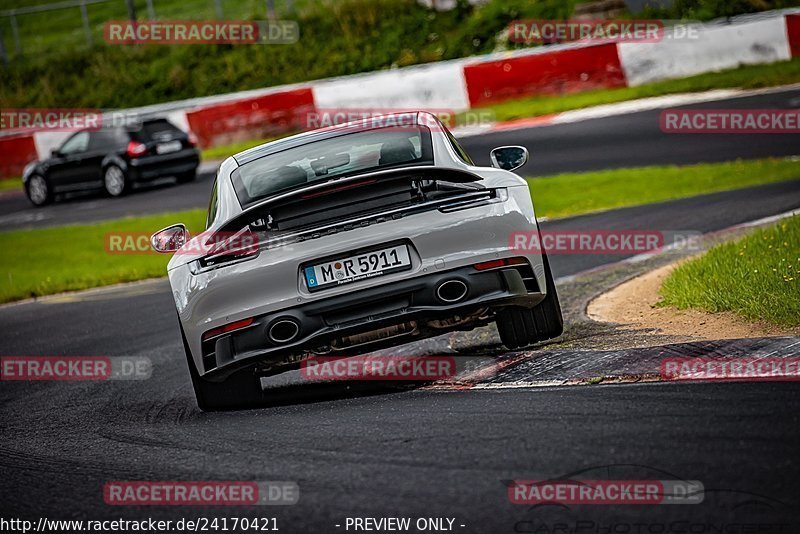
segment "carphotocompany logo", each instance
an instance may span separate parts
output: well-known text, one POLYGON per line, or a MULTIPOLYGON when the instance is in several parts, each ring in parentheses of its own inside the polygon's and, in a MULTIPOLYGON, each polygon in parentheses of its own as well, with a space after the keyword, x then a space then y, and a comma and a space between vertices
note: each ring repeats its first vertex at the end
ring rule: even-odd
POLYGON ((511 504, 524 505, 551 504, 574 505, 652 505, 675 504, 700 504, 704 497, 704 488, 700 481, 668 480, 516 480, 508 484, 508 497, 511 504))
POLYGON ((137 44, 229 44, 234 45, 251 44, 289 44, 297 42, 299 38, 299 27, 297 22, 286 20, 264 21, 193 21, 179 20, 138 21, 107 21, 104 26, 104 38, 107 43, 120 45, 137 44))
POLYGON ((660 116, 660 128, 664 133, 685 134, 796 134, 800 133, 800 110, 770 109, 724 109, 702 110, 673 110, 664 110, 660 116))
POLYGON ((110 481, 103 486, 103 498, 106 505, 119 506, 245 506, 262 505, 293 505, 299 501, 300 493, 297 483, 289 481, 110 481))
POLYGON ((789 381, 800 380, 800 358, 792 357, 783 358, 769 357, 762 358, 736 357, 727 358, 683 357, 662 359, 660 367, 660 374, 662 379, 667 380, 750 380, 773 381, 789 381))
POLYGON ((617 255, 653 253, 666 249, 700 250, 702 246, 702 234, 695 232, 681 232, 646 230, 549 230, 540 232, 534 231, 513 232, 509 237, 509 249, 520 251, 545 252, 549 254, 588 254, 617 255))
POLYGON ((141 380, 150 378, 152 371, 152 365, 150 359, 146 357, 66 356, 5 356, 0 358, 1 380, 6 381, 94 381, 117 380, 141 380))

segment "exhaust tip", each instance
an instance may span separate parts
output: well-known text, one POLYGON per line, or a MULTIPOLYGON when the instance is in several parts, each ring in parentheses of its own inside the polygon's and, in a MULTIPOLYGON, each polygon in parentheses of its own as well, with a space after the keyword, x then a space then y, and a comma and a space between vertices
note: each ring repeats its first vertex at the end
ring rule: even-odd
POLYGON ((460 280, 454 279, 443 282, 436 288, 436 295, 439 300, 446 303, 453 303, 461 301, 467 296, 468 290, 467 284, 460 280))
POLYGON ((278 344, 287 343, 295 339, 299 335, 300 327, 296 321, 289 319, 279 319, 270 326, 268 330, 268 338, 274 343, 278 344))

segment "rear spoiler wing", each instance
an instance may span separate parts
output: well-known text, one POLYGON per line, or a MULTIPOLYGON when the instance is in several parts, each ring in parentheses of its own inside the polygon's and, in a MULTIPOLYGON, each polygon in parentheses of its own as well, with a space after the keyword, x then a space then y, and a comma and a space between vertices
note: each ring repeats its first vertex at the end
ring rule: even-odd
POLYGON ((481 176, 471 172, 462 170, 429 166, 411 166, 344 177, 303 186, 270 196, 249 207, 236 216, 226 221, 216 232, 228 232, 237 230, 245 226, 245 222, 253 219, 255 215, 272 205, 303 195, 308 195, 316 193, 324 194, 327 189, 336 189, 351 185, 355 186, 361 182, 407 178, 408 179, 427 179, 455 183, 467 183, 483 180, 481 176))

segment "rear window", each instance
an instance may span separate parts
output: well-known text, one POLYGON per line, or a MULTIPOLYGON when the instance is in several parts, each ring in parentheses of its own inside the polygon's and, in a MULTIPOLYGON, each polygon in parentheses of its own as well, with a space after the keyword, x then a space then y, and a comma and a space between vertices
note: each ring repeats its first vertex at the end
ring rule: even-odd
POLYGON ((185 135, 183 131, 165 119, 149 121, 143 123, 141 129, 135 133, 138 140, 143 141, 148 141, 164 139, 173 139, 185 135))
POLYGON ((311 182, 328 180, 333 178, 404 166, 433 164, 433 158, 430 131, 423 127, 411 127, 374 129, 350 133, 314 142, 266 156, 241 166, 232 173, 232 181, 240 203, 245 207, 276 193, 305 185, 311 182))
POLYGON ((117 128, 113 128, 111 129, 104 129, 90 133, 89 146, 89 150, 109 150, 124 146, 129 140, 127 133, 121 129, 117 128))

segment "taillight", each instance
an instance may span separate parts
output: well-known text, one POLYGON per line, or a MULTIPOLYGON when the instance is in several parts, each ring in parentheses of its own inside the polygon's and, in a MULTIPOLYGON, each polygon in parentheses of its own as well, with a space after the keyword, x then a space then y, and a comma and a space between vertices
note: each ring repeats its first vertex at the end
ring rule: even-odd
POLYGON ((206 341, 211 338, 250 326, 254 321, 253 317, 221 326, 205 332, 202 336, 202 341, 206 341))
POLYGON ((190 132, 188 134, 188 141, 189 145, 193 147, 197 146, 199 141, 197 137, 194 133, 190 132))
POLYGON ((208 250, 208 254, 199 260, 200 264, 203 268, 221 265, 248 258, 253 258, 259 255, 260 249, 258 236, 247 228, 242 231, 234 233, 220 234, 214 234, 204 241, 204 249, 208 250))
POLYGON ((475 269, 480 271, 487 270, 504 267, 515 265, 519 265, 528 264, 527 260, 523 258, 518 257, 516 258, 501 259, 475 264, 473 266, 475 269))
POLYGON ((139 157, 143 155, 147 152, 147 146, 143 143, 135 141, 130 141, 127 146, 127 155, 132 158, 139 157))

